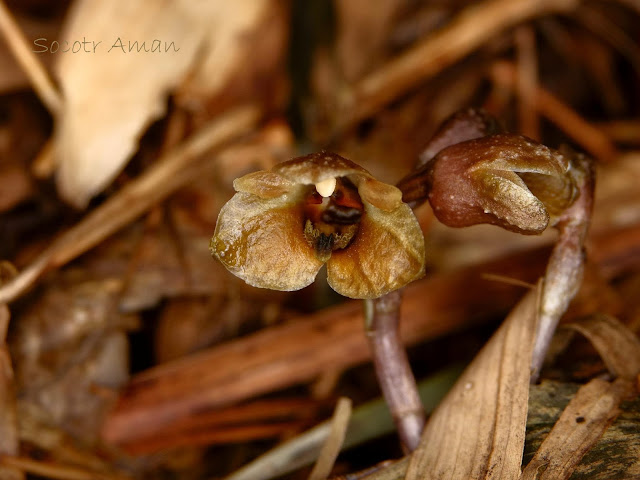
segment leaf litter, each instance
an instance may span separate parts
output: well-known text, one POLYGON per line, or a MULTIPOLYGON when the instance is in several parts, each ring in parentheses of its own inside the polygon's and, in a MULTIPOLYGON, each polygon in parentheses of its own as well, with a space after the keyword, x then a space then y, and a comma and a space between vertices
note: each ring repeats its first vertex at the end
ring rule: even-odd
MULTIPOLYGON (((546 143, 572 142, 601 162, 592 229, 588 241, 589 270, 565 326, 589 338, 610 374, 574 341, 542 374, 584 383, 559 418, 537 453, 521 473, 527 411, 539 407, 527 399, 529 386, 525 357, 529 354, 536 300, 533 291, 507 316, 507 312, 545 269, 549 241, 517 238, 473 227, 467 233, 438 226, 427 207, 416 212, 429 242, 429 277, 408 288, 403 306, 403 334, 420 377, 433 372, 434 347, 443 359, 455 351, 455 362, 480 349, 476 328, 507 318, 433 415, 417 453, 403 456, 393 439, 376 440, 361 462, 352 447, 333 461, 340 442, 335 442, 323 476, 363 469, 349 478, 567 478, 580 472, 624 478, 637 473, 633 465, 614 465, 617 477, 584 469, 598 461, 598 447, 605 437, 620 434, 608 425, 627 414, 628 400, 637 396, 637 305, 631 300, 640 261, 638 248, 637 136, 640 128, 629 86, 635 64, 636 11, 628 2, 483 2, 477 5, 435 5, 429 2, 392 2, 382 11, 367 9, 366 1, 348 6, 337 3, 311 22, 304 8, 274 1, 241 1, 229 5, 72 1, 55 8, 37 0, 7 3, 0 28, 8 44, 0 47, 0 229, 3 255, 19 267, 1 276, 0 312, 12 318, 7 341, 1 347, 0 465, 18 479, 26 473, 54 478, 159 478, 169 470, 176 478, 204 478, 229 474, 280 439, 296 443, 298 434, 330 415, 328 406, 345 394, 357 405, 377 395, 365 366, 368 357, 357 306, 325 307, 332 299, 319 285, 299 293, 273 295, 238 284, 207 257, 206 238, 213 229, 218 209, 230 195, 233 179, 299 154, 329 147, 393 181, 410 170, 429 136, 447 115, 470 105, 481 105, 506 122, 511 130, 539 134, 546 143), (136 459, 114 450, 103 429, 128 408, 147 415, 149 431, 130 445, 142 453, 136 459), (32 40, 89 41, 82 45, 92 52, 38 53, 32 40), (307 385, 327 370, 332 370, 333 388, 315 391, 307 385), (482 280, 483 274, 513 278, 513 286, 482 280), (295 405, 291 414, 278 417, 281 406, 295 405), (170 47, 160 57, 145 49, 170 47), (562 23, 555 14, 576 20, 575 25, 562 23), (175 419, 159 416, 166 405, 175 419), (307 350, 301 339, 319 342, 307 350), (56 186, 46 177, 56 169, 56 186)), ((633 452, 633 436, 618 442, 633 452)))

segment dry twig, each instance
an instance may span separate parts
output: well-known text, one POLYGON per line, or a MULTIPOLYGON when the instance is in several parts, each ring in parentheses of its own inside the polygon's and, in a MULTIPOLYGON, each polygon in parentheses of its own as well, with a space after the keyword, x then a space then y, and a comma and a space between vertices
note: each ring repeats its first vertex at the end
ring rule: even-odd
POLYGON ((356 84, 352 91, 339 101, 336 131, 344 131, 376 112, 389 103, 457 61, 503 30, 529 19, 554 13, 571 11, 579 2, 575 0, 551 1, 521 0, 491 0, 475 4, 464 10, 444 28, 420 42, 414 47, 356 84))
MULTIPOLYGON (((568 136, 572 138, 586 151, 599 160, 606 161, 613 161, 618 155, 617 150, 607 135, 601 130, 587 121, 568 105, 542 87, 538 85, 535 91, 535 106, 539 113, 547 118, 565 132, 568 136)), ((492 69, 492 75, 495 82, 517 91, 518 80, 519 76, 518 71, 512 63, 506 62, 497 62, 492 69)))
POLYGON ((251 131, 259 119, 258 109, 251 107, 241 107, 218 117, 191 137, 159 159, 157 163, 146 172, 88 215, 78 224, 60 236, 14 279, 0 288, 0 303, 10 302, 26 291, 47 271, 61 266, 85 252, 136 218, 164 198, 200 175, 206 165, 197 161, 203 154, 251 131))
POLYGON ((332 419, 330 432, 321 451, 317 461, 309 477, 309 480, 323 480, 327 478, 331 471, 342 446, 351 414, 351 401, 343 396, 338 402, 332 419))
POLYGON ((43 65, 37 58, 29 46, 27 40, 6 6, 4 0, 0 0, 0 31, 4 36, 14 54, 16 59, 30 79, 35 91, 52 114, 57 114, 61 111, 63 100, 60 94, 52 81, 43 65))

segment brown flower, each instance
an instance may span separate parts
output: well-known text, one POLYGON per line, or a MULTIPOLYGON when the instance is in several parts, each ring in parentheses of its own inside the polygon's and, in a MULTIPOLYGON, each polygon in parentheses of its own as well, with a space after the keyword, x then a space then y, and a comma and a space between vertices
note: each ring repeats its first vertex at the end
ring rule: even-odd
POLYGON ((404 193, 404 201, 417 205, 427 197, 437 218, 447 226, 462 227, 483 223, 495 224, 512 231, 525 234, 538 234, 545 230, 549 224, 553 225, 560 214, 574 202, 579 193, 576 186, 575 169, 571 162, 571 155, 547 147, 525 137, 513 134, 495 134, 450 145, 440 151, 417 170, 403 179, 398 185, 404 193))
POLYGON ((221 210, 210 246, 213 255, 221 261, 227 269, 253 286, 288 291, 300 289, 312 283, 321 266, 326 262, 329 285, 340 294, 353 298, 375 298, 401 287, 422 276, 424 267, 424 239, 418 223, 409 206, 402 202, 401 193, 396 187, 377 181, 363 168, 333 153, 321 152, 297 158, 275 166, 271 171, 261 171, 249 174, 234 181, 235 195, 221 210))

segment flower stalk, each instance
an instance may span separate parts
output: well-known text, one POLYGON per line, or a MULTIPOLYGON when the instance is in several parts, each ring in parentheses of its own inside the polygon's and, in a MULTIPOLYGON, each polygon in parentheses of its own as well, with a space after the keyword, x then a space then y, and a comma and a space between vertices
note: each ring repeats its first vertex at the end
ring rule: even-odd
POLYGON ((374 300, 365 300, 365 321, 366 331, 372 354, 374 366, 380 387, 389 408, 403 446, 407 453, 415 450, 419 444, 423 428, 425 424, 425 412, 419 396, 415 379, 399 334, 399 326, 401 299, 401 291, 397 290, 374 300))
POLYGON ((594 176, 593 164, 585 156, 573 154, 571 174, 575 180, 580 194, 574 203, 561 214, 555 226, 558 231, 558 238, 549 259, 543 282, 536 339, 533 348, 531 370, 531 383, 537 382, 554 333, 561 318, 579 289, 583 276, 585 257, 584 245, 590 222, 593 201, 594 185, 594 176))

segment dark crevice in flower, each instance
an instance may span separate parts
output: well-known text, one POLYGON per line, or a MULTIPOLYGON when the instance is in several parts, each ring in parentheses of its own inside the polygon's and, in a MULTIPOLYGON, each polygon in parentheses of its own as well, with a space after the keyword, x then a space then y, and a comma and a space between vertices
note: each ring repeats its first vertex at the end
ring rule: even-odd
POLYGON ((339 177, 332 182, 333 193, 325 197, 318 192, 317 187, 307 196, 304 209, 305 217, 304 235, 309 245, 313 248, 317 259, 323 262, 327 261, 331 255, 332 251, 346 248, 357 233, 359 224, 364 211, 364 208, 356 187, 348 178, 339 177))

